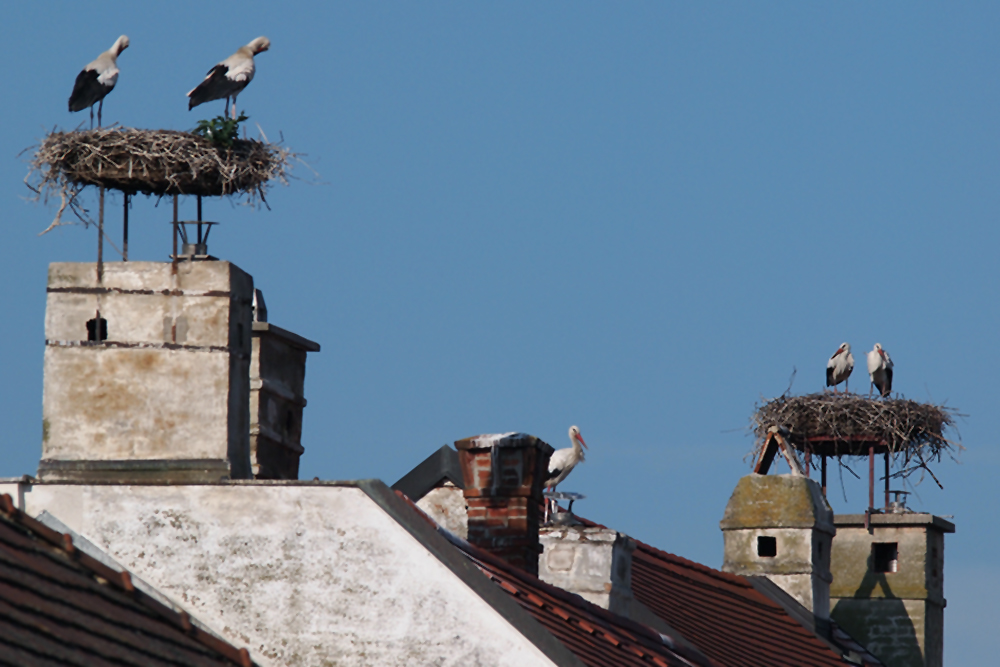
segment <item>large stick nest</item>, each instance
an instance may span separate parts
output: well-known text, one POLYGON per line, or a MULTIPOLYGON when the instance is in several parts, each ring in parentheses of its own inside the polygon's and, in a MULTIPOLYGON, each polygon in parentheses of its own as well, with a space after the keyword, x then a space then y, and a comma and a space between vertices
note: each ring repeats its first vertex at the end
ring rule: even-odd
POLYGON ((905 398, 873 399, 855 394, 822 392, 803 396, 784 395, 761 404, 750 421, 756 437, 755 454, 759 452, 772 425, 787 431, 787 440, 800 451, 837 456, 867 455, 869 446, 874 446, 877 452, 887 452, 903 466, 903 472, 919 469, 929 470, 927 463, 933 460, 939 461, 944 454, 954 457, 962 448, 961 444, 948 439, 944 434, 947 429, 954 429, 954 419, 959 413, 950 407, 919 403, 905 398))
POLYGON ((276 180, 286 185, 294 154, 280 146, 262 141, 236 139, 231 148, 216 147, 207 139, 185 132, 166 130, 145 130, 118 127, 83 131, 64 132, 54 131, 46 136, 33 155, 26 183, 41 197, 61 196, 65 205, 68 197, 71 202, 82 188, 89 185, 101 186, 131 194, 225 196, 246 194, 249 204, 263 201, 268 183, 276 180))

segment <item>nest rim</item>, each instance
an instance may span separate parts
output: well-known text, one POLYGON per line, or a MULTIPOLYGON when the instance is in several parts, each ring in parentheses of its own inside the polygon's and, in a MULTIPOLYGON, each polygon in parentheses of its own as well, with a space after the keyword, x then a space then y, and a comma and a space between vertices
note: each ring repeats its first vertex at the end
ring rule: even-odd
POLYGON ((263 202, 267 186, 275 179, 287 186, 290 161, 295 155, 279 145, 251 139, 236 139, 231 148, 217 147, 203 137, 177 130, 152 130, 114 126, 90 130, 50 131, 34 152, 28 179, 37 174, 38 186, 28 185, 38 193, 63 195, 72 194, 88 186, 117 190, 130 195, 140 193, 153 196, 190 195, 214 197, 246 195, 251 202, 258 199, 263 202))
POLYGON ((778 427, 789 444, 799 452, 837 457, 866 456, 870 453, 883 454, 902 459, 904 463, 924 468, 930 460, 940 460, 945 453, 953 458, 955 453, 964 449, 961 444, 946 437, 945 432, 955 428, 954 421, 959 414, 957 410, 946 406, 918 402, 902 397, 883 399, 848 393, 835 393, 827 391, 799 396, 783 395, 759 404, 751 420, 751 430, 756 434, 754 453, 759 453, 772 427, 778 427))

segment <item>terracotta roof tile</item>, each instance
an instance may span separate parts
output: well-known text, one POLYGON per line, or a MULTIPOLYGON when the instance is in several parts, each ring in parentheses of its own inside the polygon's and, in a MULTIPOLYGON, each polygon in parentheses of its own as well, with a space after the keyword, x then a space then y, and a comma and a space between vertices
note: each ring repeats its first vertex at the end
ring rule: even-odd
POLYGON ((0 657, 0 663, 31 665, 137 665, 148 666, 185 665, 202 666, 235 665, 249 667, 253 664, 246 649, 239 649, 194 626, 187 615, 177 613, 135 589, 128 573, 115 571, 73 547, 71 537, 55 531, 16 510, 9 495, 0 496, 0 657))
POLYGON ((435 524, 404 492, 396 489, 396 494, 416 512, 425 518, 503 591, 509 594, 534 618, 585 664, 591 667, 624 667, 654 664, 664 667, 721 667, 715 663, 683 646, 675 645, 672 639, 648 627, 612 613, 578 596, 546 583, 534 576, 453 535, 435 524))
POLYGON ((713 667, 712 663, 680 646, 671 646, 671 640, 648 627, 612 613, 585 600, 581 597, 545 583, 527 572, 514 567, 473 545, 453 539, 457 547, 476 565, 554 635, 584 663, 593 667, 643 665, 655 664, 671 667, 698 665, 713 667))
POLYGON ((718 571, 639 542, 633 557, 633 595, 712 659, 723 665, 735 667, 764 667, 843 666, 845 662, 840 653, 795 619, 778 603, 759 591, 744 577, 718 571))

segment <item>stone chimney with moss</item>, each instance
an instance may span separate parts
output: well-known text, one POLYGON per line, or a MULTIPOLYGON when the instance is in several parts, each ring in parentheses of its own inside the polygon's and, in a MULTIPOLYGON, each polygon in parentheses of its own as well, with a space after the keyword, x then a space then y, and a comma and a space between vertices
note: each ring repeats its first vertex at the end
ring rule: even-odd
POLYGON ((830 586, 832 579, 830 568, 831 546, 836 531, 832 511, 823 495, 821 486, 808 478, 796 475, 765 475, 751 474, 740 479, 729 501, 720 525, 724 536, 724 571, 745 576, 763 576, 775 583, 821 620, 830 618, 830 586))

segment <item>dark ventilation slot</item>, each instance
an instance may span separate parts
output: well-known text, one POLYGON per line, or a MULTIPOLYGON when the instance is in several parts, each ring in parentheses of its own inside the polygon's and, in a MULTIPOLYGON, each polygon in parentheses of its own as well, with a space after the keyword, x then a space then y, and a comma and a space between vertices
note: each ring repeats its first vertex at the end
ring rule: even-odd
POLYGON ((872 548, 872 557, 873 571, 877 573, 894 573, 898 571, 898 543, 873 543, 872 548))
POLYGON ((105 341, 108 337, 107 319, 103 318, 94 318, 87 321, 86 326, 88 335, 87 340, 92 342, 105 341))
POLYGON ((772 536, 759 536, 757 539, 757 551, 759 557, 768 558, 774 558, 777 554, 776 538, 772 536))

